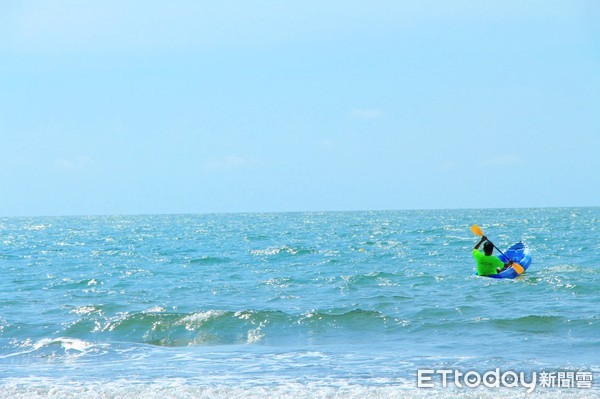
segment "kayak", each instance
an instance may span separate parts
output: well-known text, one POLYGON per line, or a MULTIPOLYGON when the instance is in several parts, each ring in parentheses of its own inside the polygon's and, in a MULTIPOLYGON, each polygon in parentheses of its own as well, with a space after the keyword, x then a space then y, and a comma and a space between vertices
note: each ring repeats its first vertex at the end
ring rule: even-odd
MULTIPOLYGON (((498 257, 502 262, 507 263, 511 260, 516 263, 520 264, 525 271, 529 267, 532 261, 531 251, 527 245, 521 242, 520 242, 513 245, 505 251, 503 256, 503 254, 498 255, 498 257)), ((492 275, 486 276, 492 278, 507 278, 512 279, 520 275, 516 270, 512 268, 508 268, 500 273, 492 275)))

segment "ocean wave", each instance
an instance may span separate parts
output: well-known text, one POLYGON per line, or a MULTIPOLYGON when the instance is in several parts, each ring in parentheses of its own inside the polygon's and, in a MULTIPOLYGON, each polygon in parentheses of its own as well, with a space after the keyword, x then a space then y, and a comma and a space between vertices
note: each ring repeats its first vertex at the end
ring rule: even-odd
POLYGON ((401 276, 397 274, 385 272, 370 272, 372 273, 354 275, 350 276, 342 276, 343 279, 347 281, 350 285, 358 287, 364 285, 369 285, 374 283, 379 286, 394 285, 399 285, 400 283, 401 276))
POLYGON ((202 257, 189 259, 189 263, 192 264, 207 265, 211 265, 222 264, 231 262, 231 259, 223 257, 218 257, 204 256, 202 257))
POLYGON ((57 337, 55 338, 44 338, 36 341, 26 340, 22 342, 16 342, 12 344, 19 350, 0 356, 0 360, 24 355, 36 357, 51 358, 66 356, 72 358, 104 353, 108 350, 109 344, 97 343, 70 337, 57 337))
POLYGON ((498 318, 490 321, 493 325, 502 330, 513 331, 522 331, 530 333, 544 333, 553 332, 565 328, 572 328, 576 326, 584 327, 595 324, 598 320, 597 316, 570 319, 562 316, 544 315, 529 315, 515 318, 498 318))
POLYGON ((292 247, 288 246, 282 246, 280 247, 277 246, 264 249, 258 249, 250 250, 249 253, 254 256, 261 257, 270 257, 278 255, 295 256, 307 255, 317 253, 317 251, 313 249, 301 248, 292 247))
POLYGON ((599 321, 600 317, 594 315, 570 319, 562 316, 542 315, 529 315, 518 317, 486 317, 482 316, 470 317, 465 317, 460 308, 446 309, 421 310, 415 315, 415 319, 411 321, 409 331, 413 333, 442 332, 453 333, 464 333, 464 331, 478 331, 483 334, 526 333, 532 335, 546 335, 575 328, 579 331, 584 331, 595 328, 599 321))
POLYGON ((356 309, 352 310, 313 310, 292 315, 281 311, 259 310, 226 311, 220 310, 211 310, 188 313, 167 313, 161 308, 159 312, 148 311, 122 314, 107 319, 93 309, 77 309, 76 313, 81 315, 80 319, 69 325, 62 333, 69 336, 84 337, 89 339, 134 342, 162 346, 220 345, 261 343, 266 340, 281 340, 294 336, 298 338, 342 330, 363 332, 370 331, 385 333, 388 329, 406 325, 406 321, 394 318, 377 311, 356 309))
MULTIPOLYGON (((390 315, 377 310, 351 309, 315 309, 298 313, 288 313, 276 310, 251 310, 230 311, 215 309, 186 313, 167 312, 164 307, 153 307, 141 312, 129 312, 107 317, 100 307, 87 306, 74 308, 70 314, 78 316, 77 320, 66 324, 56 334, 75 341, 60 338, 45 340, 38 340, 36 350, 49 345, 62 345, 66 354, 77 350, 82 342, 125 342, 167 347, 263 344, 270 345, 311 342, 327 343, 334 336, 338 343, 352 343, 360 336, 384 342, 388 339, 425 339, 433 332, 443 332, 451 335, 474 329, 486 334, 525 332, 536 335, 576 328, 579 332, 597 328, 600 318, 594 316, 566 318, 561 316, 543 315, 525 315, 518 317, 491 317, 475 316, 476 308, 464 307, 420 309, 408 315, 390 315)), ((8 335, 19 327, 3 322, 2 329, 8 335)), ((14 340, 13 350, 17 350, 20 344, 14 340)))

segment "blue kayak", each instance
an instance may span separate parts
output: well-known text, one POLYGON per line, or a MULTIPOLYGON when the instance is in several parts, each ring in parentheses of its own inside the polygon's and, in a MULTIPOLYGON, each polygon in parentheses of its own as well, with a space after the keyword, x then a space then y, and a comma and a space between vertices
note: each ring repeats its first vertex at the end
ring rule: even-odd
MULTIPOLYGON (((526 271, 532 261, 531 251, 527 245, 521 242, 520 242, 513 245, 504 252, 505 256, 501 254, 497 256, 502 262, 507 263, 511 260, 516 263, 520 264, 526 271)), ((493 275, 486 276, 486 277, 497 278, 507 278, 512 279, 520 275, 516 270, 512 268, 508 268, 500 273, 493 275)))

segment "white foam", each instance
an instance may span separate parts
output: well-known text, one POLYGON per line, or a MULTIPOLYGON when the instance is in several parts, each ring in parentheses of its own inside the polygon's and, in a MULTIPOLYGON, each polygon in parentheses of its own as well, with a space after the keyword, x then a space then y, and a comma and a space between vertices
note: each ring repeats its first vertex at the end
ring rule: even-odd
POLYGON ((248 331, 247 336, 247 343, 251 344, 252 343, 257 343, 261 341, 265 336, 265 334, 261 329, 262 326, 257 327, 259 328, 253 329, 248 331))
POLYGON ((153 382, 117 381, 89 381, 73 382, 29 377, 6 379, 0 383, 0 398, 18 399, 23 398, 31 399, 40 398, 112 398, 147 399, 173 397, 183 399, 188 398, 227 399, 232 398, 241 399, 262 397, 267 398, 303 399, 307 398, 392 399, 396 398, 429 399, 455 398, 460 399, 494 399, 501 397, 532 399, 585 399, 600 396, 599 390, 594 389, 537 390, 530 394, 518 389, 482 389, 458 390, 450 388, 444 389, 425 389, 409 388, 402 384, 396 385, 362 385, 349 383, 345 381, 311 381, 305 382, 283 381, 259 385, 255 382, 251 385, 246 384, 232 385, 192 383, 183 379, 158 380, 153 382))
POLYGON ((225 312, 217 310, 208 310, 210 311, 198 312, 194 313, 186 316, 180 319, 176 324, 181 325, 185 325, 186 329, 191 330, 201 326, 202 324, 211 319, 216 318, 225 314, 225 312))
POLYGON ((24 349, 24 350, 0 356, 0 359, 4 359, 19 356, 30 354, 36 351, 55 346, 59 346, 63 350, 65 355, 77 357, 82 356, 92 351, 102 348, 107 348, 109 344, 99 344, 73 338, 63 337, 59 337, 55 338, 44 338, 39 340, 34 343, 29 339, 15 344, 15 346, 24 349))
POLYGON ((78 339, 62 337, 56 338, 48 338, 42 339, 38 341, 33 345, 33 349, 36 350, 52 345, 57 344, 61 346, 65 351, 71 351, 84 352, 97 345, 90 342, 85 341, 78 339))
POLYGON ((37 231, 44 230, 53 226, 50 224, 33 224, 31 225, 27 225, 23 226, 23 229, 29 231, 37 231))
POLYGON ((80 306, 70 311, 72 313, 78 314, 79 315, 83 315, 92 313, 96 311, 97 310, 96 306, 90 305, 86 305, 88 306, 80 306))
POLYGON ((162 313, 166 312, 166 308, 165 308, 161 306, 154 306, 142 312, 143 313, 147 314, 150 313, 162 313))

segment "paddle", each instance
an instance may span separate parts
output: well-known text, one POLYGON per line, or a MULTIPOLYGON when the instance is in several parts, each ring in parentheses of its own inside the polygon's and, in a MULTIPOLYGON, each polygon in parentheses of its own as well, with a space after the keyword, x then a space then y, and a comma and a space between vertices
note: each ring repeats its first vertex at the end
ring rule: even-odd
MULTIPOLYGON (((513 261, 512 265, 511 266, 517 273, 517 275, 520 275, 524 272, 524 268, 520 264, 513 261)), ((476 225, 471 226, 471 231, 476 235, 483 237, 485 235, 484 234, 480 227, 476 225)), ((509 259, 505 254, 492 243, 493 247, 501 254, 507 259, 509 259)))

